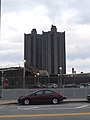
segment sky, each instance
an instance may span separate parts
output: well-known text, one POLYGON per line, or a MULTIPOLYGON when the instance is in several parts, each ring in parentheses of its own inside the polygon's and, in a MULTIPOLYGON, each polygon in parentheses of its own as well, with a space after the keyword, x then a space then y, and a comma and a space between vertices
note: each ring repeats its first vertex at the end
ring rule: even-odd
POLYGON ((82 73, 80 72, 89 73, 90 71, 90 52, 89 54, 90 46, 90 0, 84 0, 86 1, 80 0, 31 0, 2 0, 1 5, 1 30, 0 51, 0 67, 18 66, 22 66, 23 65, 24 53, 24 33, 31 33, 32 28, 36 28, 38 34, 42 34, 42 31, 50 31, 51 27, 51 25, 55 25, 57 28, 57 32, 61 32, 65 31, 66 47, 66 67, 67 73, 71 73, 73 68, 75 69, 76 73, 82 73))

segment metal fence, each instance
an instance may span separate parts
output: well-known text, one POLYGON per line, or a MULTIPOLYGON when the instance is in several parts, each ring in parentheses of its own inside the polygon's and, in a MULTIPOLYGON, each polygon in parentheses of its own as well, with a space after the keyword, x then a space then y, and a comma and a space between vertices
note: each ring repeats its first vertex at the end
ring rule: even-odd
POLYGON ((58 76, 35 76, 31 77, 26 77, 24 80, 25 80, 24 84, 26 85, 23 86, 23 77, 6 77, 2 83, 2 80, 0 80, 0 85, 1 87, 3 82, 3 88, 6 89, 21 88, 32 88, 32 86, 37 84, 40 85, 38 84, 47 85, 50 83, 54 83, 58 85, 56 86, 60 87, 58 88, 62 87, 67 84, 75 84, 86 83, 90 83, 90 77, 75 77, 61 76, 62 77, 58 76), (9 80, 8 81, 8 83, 5 82, 5 79, 9 80))
MULTIPOLYGON (((45 76, 44 77, 38 76, 34 77, 27 77, 24 79, 25 81, 24 82, 25 86, 24 84, 25 88, 29 88, 33 86, 31 85, 38 84, 42 84, 47 85, 49 83, 54 83, 59 84, 58 78, 56 77, 57 78, 53 77, 45 76)), ((23 79, 22 77, 7 77, 6 79, 8 80, 7 84, 5 81, 6 81, 4 78, 3 83, 3 88, 8 89, 19 88, 23 88, 23 79)), ((2 81, 0 82, 1 84, 0 85, 2 86, 2 81)))

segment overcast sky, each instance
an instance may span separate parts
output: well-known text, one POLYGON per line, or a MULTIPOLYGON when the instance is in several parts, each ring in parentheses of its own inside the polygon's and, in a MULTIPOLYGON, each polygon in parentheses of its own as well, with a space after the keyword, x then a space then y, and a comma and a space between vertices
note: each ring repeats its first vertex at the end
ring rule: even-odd
POLYGON ((38 34, 41 34, 43 30, 44 31, 50 31, 51 27, 52 24, 57 26, 57 30, 61 32, 64 31, 66 32, 66 55, 67 73, 71 73, 71 69, 74 68, 79 74, 81 71, 86 72, 90 72, 90 54, 89 49, 90 51, 90 0, 40 0, 2 0, 2 4, 1 27, 1 31, 0 52, 0 66, 7 66, 5 67, 12 66, 21 65, 24 58, 24 52, 23 54, 24 44, 24 33, 30 33, 33 28, 37 29, 38 34))

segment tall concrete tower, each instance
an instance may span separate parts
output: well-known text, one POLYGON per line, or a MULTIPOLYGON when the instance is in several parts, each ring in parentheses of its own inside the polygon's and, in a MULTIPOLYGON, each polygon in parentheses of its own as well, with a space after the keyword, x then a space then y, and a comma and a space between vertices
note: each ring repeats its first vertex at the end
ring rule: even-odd
POLYGON ((51 25, 53 26, 51 26, 51 31, 45 32, 43 30, 42 34, 37 34, 36 28, 35 30, 34 28, 31 32, 31 34, 24 34, 24 58, 26 61, 26 67, 27 69, 31 67, 35 69, 46 70, 50 73, 48 74, 54 75, 59 73, 59 67, 62 67, 62 73, 65 74, 66 72, 66 59, 65 42, 65 32, 57 32, 57 30, 56 26, 51 25))

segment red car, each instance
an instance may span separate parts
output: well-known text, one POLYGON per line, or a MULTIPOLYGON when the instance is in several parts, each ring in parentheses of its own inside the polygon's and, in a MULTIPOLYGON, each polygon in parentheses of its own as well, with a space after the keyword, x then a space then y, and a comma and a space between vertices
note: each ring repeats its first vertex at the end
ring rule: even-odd
POLYGON ((64 100, 65 99, 67 98, 65 97, 61 94, 58 92, 51 90, 39 90, 37 91, 36 91, 32 93, 31 94, 26 96, 22 96, 18 99, 18 103, 20 104, 24 104, 27 105, 34 103, 32 104, 36 103, 40 103, 38 104, 43 103, 51 103, 56 104, 64 100))

